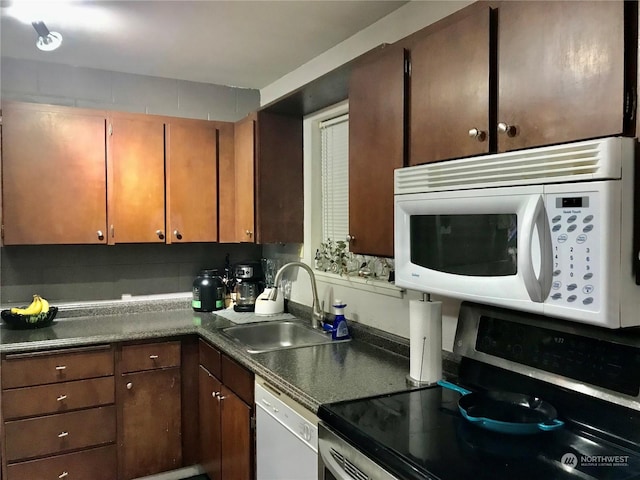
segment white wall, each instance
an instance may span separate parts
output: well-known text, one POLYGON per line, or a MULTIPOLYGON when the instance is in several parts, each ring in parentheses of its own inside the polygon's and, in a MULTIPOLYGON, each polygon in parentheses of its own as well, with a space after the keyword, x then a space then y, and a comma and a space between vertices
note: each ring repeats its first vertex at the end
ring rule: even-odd
MULTIPOLYGON (((405 37, 471 3, 466 1, 413 1, 304 65, 261 90, 261 104, 265 105, 277 99, 383 43, 392 43, 405 37)), ((405 338, 409 338, 409 300, 422 298, 419 292, 404 292, 399 299, 396 292, 386 290, 389 294, 363 289, 360 284, 351 285, 341 277, 338 282, 319 274, 317 282, 320 300, 325 302, 325 310, 330 311, 330 304, 336 297, 347 303, 346 314, 347 318, 405 338)), ((307 118, 304 127, 305 246, 299 254, 302 260, 309 265, 313 265, 314 239, 319 237, 311 221, 311 217, 317 204, 319 182, 314 182, 315 176, 319 174, 319 168, 313 161, 313 152, 318 148, 311 134, 311 120, 307 118)), ((431 299, 443 301, 443 348, 451 352, 457 321, 459 301, 451 299, 434 297, 431 299)), ((292 273, 291 300, 311 306, 312 298, 310 283, 306 273, 300 270, 292 273)), ((266 257, 278 256, 287 247, 267 246, 263 252, 266 257)))
POLYGON ((361 31, 269 85, 260 90, 261 105, 265 105, 312 81, 364 53, 384 43, 393 43, 427 26, 472 3, 471 1, 447 1, 417 0, 408 3, 372 25, 361 31))

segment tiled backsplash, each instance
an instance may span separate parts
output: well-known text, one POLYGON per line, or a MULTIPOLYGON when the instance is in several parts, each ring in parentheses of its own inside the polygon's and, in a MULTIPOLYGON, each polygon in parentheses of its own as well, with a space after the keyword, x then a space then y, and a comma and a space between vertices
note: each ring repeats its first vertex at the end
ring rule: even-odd
POLYGON ((203 244, 130 244, 109 246, 101 245, 14 246, 0 248, 0 304, 24 303, 37 293, 52 301, 62 302, 119 299, 124 295, 143 295, 191 291, 192 281, 202 268, 224 268, 225 254, 229 253, 232 264, 246 260, 259 260, 262 253, 262 246, 251 244, 203 244))

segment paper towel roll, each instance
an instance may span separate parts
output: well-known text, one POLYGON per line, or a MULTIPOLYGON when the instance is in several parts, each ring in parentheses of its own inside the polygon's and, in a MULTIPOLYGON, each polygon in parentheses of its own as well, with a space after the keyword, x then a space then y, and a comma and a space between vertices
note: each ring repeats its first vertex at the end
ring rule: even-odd
POLYGON ((411 300, 409 305, 410 311, 410 370, 409 377, 416 382, 428 384, 436 382, 442 378, 442 329, 441 302, 411 300))

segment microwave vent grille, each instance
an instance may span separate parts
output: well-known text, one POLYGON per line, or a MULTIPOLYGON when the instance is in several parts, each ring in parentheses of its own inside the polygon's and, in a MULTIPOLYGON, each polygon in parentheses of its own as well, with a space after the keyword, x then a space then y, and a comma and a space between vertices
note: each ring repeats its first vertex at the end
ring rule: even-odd
POLYGON ((625 154, 623 150, 633 148, 633 138, 612 137, 604 139, 483 156, 434 163, 395 170, 395 194, 402 194, 489 187, 582 181, 600 179, 621 178, 621 160, 625 154))

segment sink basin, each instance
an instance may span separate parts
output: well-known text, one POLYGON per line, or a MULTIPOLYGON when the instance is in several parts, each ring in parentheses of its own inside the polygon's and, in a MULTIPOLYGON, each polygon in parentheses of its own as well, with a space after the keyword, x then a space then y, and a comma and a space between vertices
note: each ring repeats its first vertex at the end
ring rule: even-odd
POLYGON ((233 326, 222 329, 222 333, 235 341, 244 345, 249 353, 258 353, 284 349, 296 348, 348 341, 348 340, 333 341, 330 335, 321 331, 312 329, 302 324, 290 321, 268 321, 270 322, 255 323, 233 326))

